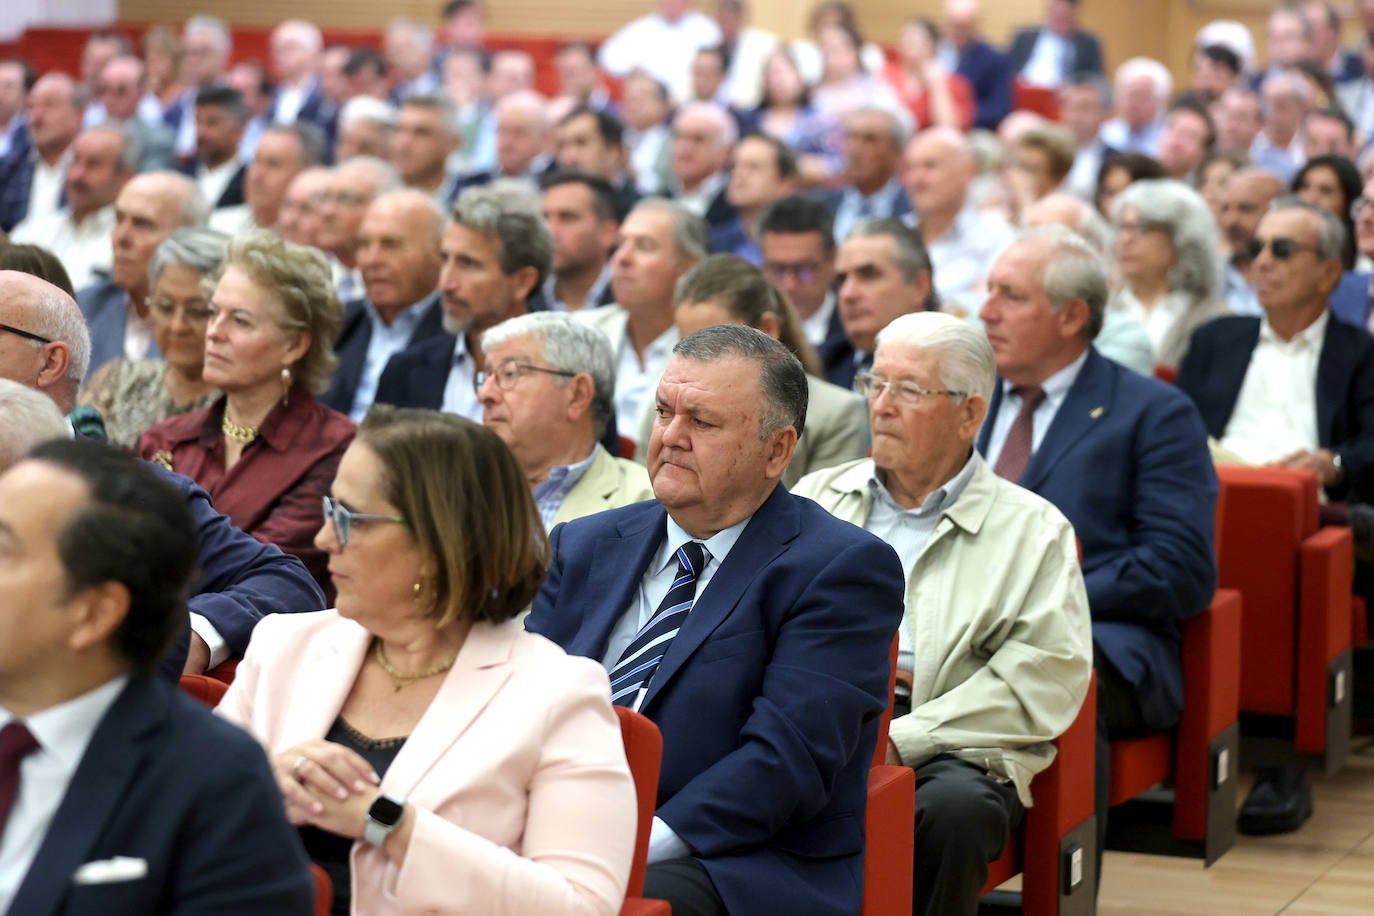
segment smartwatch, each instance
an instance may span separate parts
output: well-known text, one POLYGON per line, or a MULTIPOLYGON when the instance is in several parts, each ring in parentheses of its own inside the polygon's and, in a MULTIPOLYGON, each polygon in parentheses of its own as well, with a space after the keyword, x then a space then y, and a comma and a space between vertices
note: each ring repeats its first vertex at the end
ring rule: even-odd
POLYGON ((363 839, 368 843, 378 847, 382 846, 390 832, 398 826, 405 812, 406 799, 383 793, 377 797, 369 808, 363 839))

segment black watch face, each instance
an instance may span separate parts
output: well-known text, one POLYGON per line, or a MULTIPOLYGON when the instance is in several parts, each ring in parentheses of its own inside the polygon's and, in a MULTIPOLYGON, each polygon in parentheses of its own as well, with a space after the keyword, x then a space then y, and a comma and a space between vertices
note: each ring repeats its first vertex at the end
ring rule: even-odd
POLYGON ((403 812, 403 805, 384 795, 378 797, 371 805, 368 814, 370 819, 388 828, 393 827, 399 822, 403 812))

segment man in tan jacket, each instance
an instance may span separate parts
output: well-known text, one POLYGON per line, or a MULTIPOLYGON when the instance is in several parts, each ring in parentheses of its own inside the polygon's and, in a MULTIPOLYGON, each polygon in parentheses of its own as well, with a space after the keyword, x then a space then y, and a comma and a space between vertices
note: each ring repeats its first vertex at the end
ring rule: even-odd
POLYGON ((1053 741, 1071 724, 1086 694, 1091 674, 1090 618, 1072 527, 1049 502, 996 476, 973 449, 995 379, 993 354, 982 332, 943 313, 924 312, 899 316, 879 334, 873 370, 857 377, 856 388, 868 397, 873 437, 872 457, 810 474, 792 490, 886 540, 901 557, 907 578, 905 617, 899 633, 898 690, 887 753, 887 761, 917 770, 914 908, 916 914, 973 914, 988 870, 1031 801, 1031 779, 1053 760, 1053 741))

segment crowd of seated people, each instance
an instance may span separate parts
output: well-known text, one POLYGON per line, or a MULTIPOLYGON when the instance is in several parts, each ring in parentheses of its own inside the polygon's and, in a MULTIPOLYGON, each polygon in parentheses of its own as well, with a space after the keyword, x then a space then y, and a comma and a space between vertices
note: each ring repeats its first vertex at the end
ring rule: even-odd
MULTIPOLYGON (((0 440, 0 596, 55 608, 53 622, 0 668, 0 910, 80 909, 83 882, 54 881, 53 849, 98 799, 67 722, 110 759, 129 757, 139 735, 101 723, 119 713, 156 719, 164 746, 223 741, 230 788, 165 776, 179 816, 215 819, 215 797, 253 817, 257 898, 224 873, 181 884, 218 849, 188 845, 147 873, 187 907, 298 909, 307 859, 328 875, 335 912, 618 912, 629 881, 637 818, 614 705, 649 718, 665 739, 643 893, 684 913, 860 911, 868 769, 874 757, 916 771, 914 911, 969 914, 1096 675, 1098 855, 1105 836, 1112 739, 1173 729, 1183 710, 1182 628, 1213 600, 1218 462, 1301 468, 1347 508, 1361 556, 1374 556, 1374 5, 1355 49, 1340 46, 1341 16, 1323 3, 1278 4, 1259 43, 1243 25, 1218 21, 1201 30, 1184 79, 1148 57, 1109 63, 1072 0, 1047 0, 1043 19, 1000 48, 982 35, 977 0, 946 0, 938 16, 868 36, 845 0, 819 3, 800 42, 754 27, 742 0, 666 0, 597 44, 569 42, 554 57, 557 92, 542 96, 529 53, 488 47, 480 0, 449 0, 432 26, 396 18, 372 45, 327 45, 315 23, 289 19, 272 30, 265 62, 236 56, 231 27, 209 15, 148 29, 137 46, 118 28, 91 32, 74 73, 36 73, 23 58, 0 58, 0 440), (202 720, 161 681, 209 672, 232 683, 218 714, 252 735, 202 720), (1027 90, 1057 102, 1058 118, 1013 107, 1027 90), (890 699, 884 671, 895 644, 898 692, 890 699), (66 669, 49 679, 32 662, 50 655, 66 669), (40 573, 3 560, 39 555, 40 573), (146 538, 181 540, 140 555, 146 538)), ((1311 792, 1300 768, 1262 767, 1237 823, 1251 834, 1297 831, 1311 814, 1311 792)), ((118 805, 109 829, 134 836, 147 827, 118 805)))

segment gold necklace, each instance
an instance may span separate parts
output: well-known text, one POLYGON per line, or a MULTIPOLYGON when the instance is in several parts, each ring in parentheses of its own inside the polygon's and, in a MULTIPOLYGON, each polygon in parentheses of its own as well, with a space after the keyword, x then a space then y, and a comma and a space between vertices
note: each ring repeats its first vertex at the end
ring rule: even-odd
POLYGON ((244 445, 248 444, 255 440, 258 435, 258 427, 248 426, 241 426, 230 419, 226 405, 221 424, 221 431, 230 441, 244 445))
POLYGON ((393 681, 397 692, 407 683, 429 678, 448 671, 456 661, 457 654, 443 662, 430 668, 411 673, 403 672, 391 665, 386 657, 382 641, 378 638, 374 644, 374 654, 378 663, 393 681))

